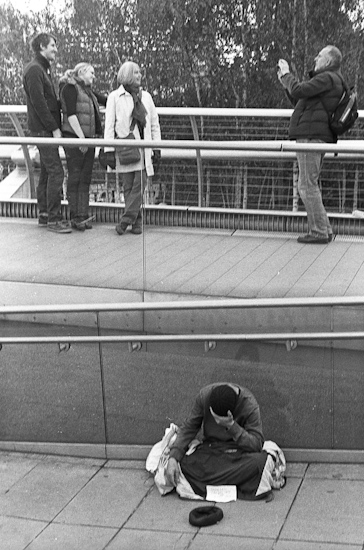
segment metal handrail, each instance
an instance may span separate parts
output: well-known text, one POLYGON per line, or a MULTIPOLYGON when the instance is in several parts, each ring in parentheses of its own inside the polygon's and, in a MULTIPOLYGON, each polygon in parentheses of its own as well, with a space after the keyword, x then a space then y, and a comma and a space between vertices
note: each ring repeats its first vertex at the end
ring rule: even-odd
POLYGON ((296 297, 290 298, 242 299, 205 300, 187 301, 145 302, 119 303, 70 304, 24 305, 20 305, 0 306, 0 315, 11 314, 58 313, 70 312, 76 313, 85 312, 83 313, 126 311, 188 310, 195 309, 201 310, 222 309, 235 309, 240 308, 244 309, 259 308, 310 307, 353 306, 364 306, 364 296, 350 296, 348 297, 308 297, 300 298, 296 297))
POLYGON ((217 333, 201 334, 170 334, 156 335, 144 334, 130 335, 86 336, 49 336, 29 337, 25 336, 17 337, 0 337, 0 344, 19 344, 56 343, 60 344, 81 343, 115 343, 166 342, 196 342, 241 341, 286 341, 309 340, 341 340, 364 339, 364 331, 342 331, 340 332, 326 332, 272 333, 246 333, 224 334, 217 333))
MULTIPOLYGON (((204 141, 184 140, 145 140, 123 139, 123 146, 129 146, 141 148, 147 148, 160 149, 164 148, 177 149, 221 150, 252 151, 293 152, 301 151, 306 152, 313 151, 317 152, 348 153, 353 153, 357 155, 364 155, 364 140, 345 140, 339 143, 297 143, 293 141, 284 140, 276 141, 267 140, 237 141, 204 141)), ((116 147, 120 146, 120 140, 114 139, 88 138, 50 138, 20 137, 0 136, 0 145, 5 144, 21 145, 25 144, 32 145, 46 145, 71 146, 78 147, 83 145, 95 147, 116 147)))
MULTIPOLYGON (((225 116, 238 117, 271 117, 278 118, 283 117, 287 118, 291 116, 293 109, 255 108, 216 108, 194 107, 156 107, 158 115, 173 116, 208 116, 221 117, 225 116)), ((26 105, 0 105, 0 114, 15 113, 25 114, 27 111, 26 105)), ((358 110, 359 119, 364 117, 364 110, 358 110)))
MULTIPOLYGON (((23 306, 0 306, 0 315, 19 314, 78 312, 86 312, 137 311, 178 310, 182 311, 191 309, 206 310, 246 308, 303 307, 364 306, 364 296, 355 297, 319 298, 250 299, 246 300, 239 299, 225 300, 197 301, 141 303, 83 304, 35 305, 23 306)), ((314 340, 341 340, 364 339, 364 331, 317 332, 251 333, 220 334, 175 334, 153 335, 148 334, 95 336, 76 336, 4 337, 0 336, 0 344, 41 343, 109 343, 124 342, 128 343, 153 342, 179 342, 183 341, 200 342, 235 341, 281 341, 314 340)))

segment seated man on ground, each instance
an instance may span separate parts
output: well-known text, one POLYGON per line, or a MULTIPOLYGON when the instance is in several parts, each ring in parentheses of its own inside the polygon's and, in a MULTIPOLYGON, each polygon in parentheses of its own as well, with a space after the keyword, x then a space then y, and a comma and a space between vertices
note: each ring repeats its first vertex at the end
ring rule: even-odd
POLYGON ((257 492, 267 460, 267 453, 262 450, 264 442, 259 406, 255 398, 248 389, 232 383, 216 383, 204 387, 200 390, 190 414, 178 431, 177 437, 171 448, 166 472, 167 480, 176 487, 179 477, 179 462, 182 471, 195 493, 206 498, 206 485, 237 485, 238 498, 247 499, 262 498, 267 495, 255 496, 257 492), (202 442, 192 454, 186 454, 189 444, 197 435, 202 429, 202 442))

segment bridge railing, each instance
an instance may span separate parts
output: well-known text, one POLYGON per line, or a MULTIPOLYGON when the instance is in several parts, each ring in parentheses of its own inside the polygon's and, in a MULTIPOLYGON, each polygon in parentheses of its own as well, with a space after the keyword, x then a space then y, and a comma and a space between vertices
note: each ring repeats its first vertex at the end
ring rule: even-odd
MULTIPOLYGON (((326 308, 364 306, 364 297, 360 296, 349 297, 258 299, 233 299, 160 302, 69 304, 0 306, 0 318, 7 319, 11 316, 59 313, 92 313, 96 314, 108 312, 155 312, 208 311, 261 309, 278 308, 326 308)), ((347 340, 364 339, 364 330, 336 331, 321 331, 314 328, 313 330, 296 331, 268 332, 201 333, 149 334, 145 333, 118 335, 49 336, 45 335, 35 336, 6 337, 0 334, 0 344, 64 343, 108 343, 125 342, 129 343, 154 342, 204 342, 208 344, 227 341, 260 341, 264 342, 273 341, 282 341, 287 343, 299 341, 332 340, 347 340)))
POLYGON ((105 445, 119 457, 125 452, 124 446, 137 445, 134 452, 157 441, 170 421, 180 424, 198 388, 212 381, 230 379, 250 388, 260 403, 266 434, 299 460, 309 452, 313 460, 319 448, 327 461, 363 461, 362 356, 364 335, 361 324, 364 297, 298 298, 243 300, 229 300, 58 305, 0 306, 0 353, 5 392, 3 421, 0 426, 0 448, 5 448, 13 442, 15 448, 29 445, 71 444, 84 446, 88 444, 105 445), (267 332, 269 318, 264 325, 254 315, 254 310, 265 311, 273 308, 272 314, 287 318, 287 312, 299 327, 294 331, 283 331, 289 322, 282 323, 277 332, 267 332), (76 323, 65 325, 66 315, 89 314, 87 331, 76 323), (341 349, 340 340, 359 342, 353 349, 341 349), (47 330, 42 319, 35 320, 38 315, 51 315, 47 330), (342 308, 347 308, 346 330, 342 330, 342 308), (327 340, 327 347, 308 347, 318 340, 327 340), (224 332, 211 330, 211 315, 224 332), (117 315, 113 330, 107 325, 112 313, 117 315), (140 329, 131 328, 132 313, 140 329), (246 310, 250 313, 242 329, 243 317, 246 310), (280 341, 287 346, 276 350, 280 341), (318 323, 318 309, 323 312, 318 323), (251 317, 256 319, 257 325, 252 325, 251 317))
MULTIPOLYGON (((158 111, 162 124, 163 143, 161 147, 164 168, 158 177, 164 192, 158 202, 167 202, 172 205, 192 205, 207 207, 290 209, 298 211, 297 170, 295 159, 295 149, 274 147, 278 143, 286 141, 288 121, 292 113, 292 109, 231 109, 159 107, 158 111), (221 144, 227 142, 250 144, 249 147, 224 149, 221 144), (198 142, 198 147, 186 145, 188 141, 198 142), (184 141, 185 148, 177 146, 178 141, 184 141), (176 146, 166 146, 171 140, 176 146), (211 146, 203 146, 208 141, 211 146)), ((355 210, 363 199, 360 194, 359 182, 361 178, 362 160, 359 149, 335 149, 326 155, 328 162, 322 174, 324 200, 329 211, 340 212, 355 210)), ((0 114, 9 116, 19 137, 25 132, 20 121, 25 116, 26 106, 0 106, 0 114)), ((361 121, 364 117, 364 111, 359 111, 359 122, 348 139, 340 140, 339 144, 356 145, 361 136, 361 121)), ((22 145, 32 191, 31 196, 35 197, 32 164, 26 145, 22 145)))

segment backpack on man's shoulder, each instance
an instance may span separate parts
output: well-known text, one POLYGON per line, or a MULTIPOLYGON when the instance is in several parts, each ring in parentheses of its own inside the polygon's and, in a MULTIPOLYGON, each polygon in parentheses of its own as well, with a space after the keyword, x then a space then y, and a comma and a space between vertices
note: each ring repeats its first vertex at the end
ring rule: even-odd
POLYGON ((353 87, 349 88, 343 78, 339 75, 342 80, 344 91, 334 111, 330 112, 326 107, 322 101, 322 103, 329 116, 329 124, 331 130, 335 136, 339 136, 349 131, 353 126, 358 118, 357 95, 353 87))
POLYGON ((342 135, 351 129, 355 123, 358 117, 357 100, 357 94, 353 88, 349 89, 344 82, 345 88, 338 105, 335 110, 330 116, 329 124, 332 131, 336 136, 342 135))

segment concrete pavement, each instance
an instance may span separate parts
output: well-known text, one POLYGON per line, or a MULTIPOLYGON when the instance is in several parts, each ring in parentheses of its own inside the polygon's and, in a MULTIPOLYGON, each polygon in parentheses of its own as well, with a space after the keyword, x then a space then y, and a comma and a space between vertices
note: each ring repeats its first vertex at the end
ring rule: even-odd
POLYGON ((274 499, 271 503, 239 501, 220 505, 225 517, 218 525, 199 529, 189 525, 188 516, 191 509, 205 503, 181 500, 175 493, 161 498, 151 477, 144 469, 144 462, 91 459, 31 454, 0 452, 0 550, 158 550, 162 549, 187 550, 310 550, 364 550, 364 464, 318 464, 296 463, 288 464, 286 488, 274 492, 274 499))

